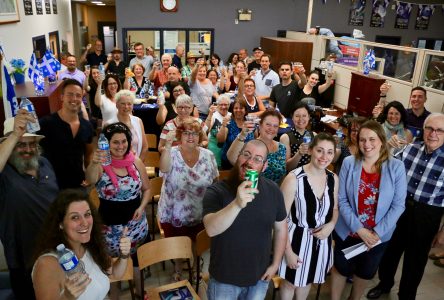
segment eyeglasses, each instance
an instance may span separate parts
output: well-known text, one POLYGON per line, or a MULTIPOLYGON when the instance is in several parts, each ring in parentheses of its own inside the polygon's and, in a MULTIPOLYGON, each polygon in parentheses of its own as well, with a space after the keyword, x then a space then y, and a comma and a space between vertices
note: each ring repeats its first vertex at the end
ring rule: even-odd
POLYGON ((252 85, 244 85, 245 88, 253 88, 256 86, 252 85))
POLYGON ((191 131, 183 131, 182 134, 186 136, 198 137, 200 133, 199 132, 191 131))
POLYGON ((428 134, 429 132, 429 134, 434 132, 438 135, 443 135, 444 133, 444 129, 438 128, 439 129, 435 129, 429 126, 425 126, 424 129, 428 134))
POLYGON ((245 150, 239 154, 247 161, 251 159, 253 163, 259 165, 259 164, 263 164, 265 161, 265 159, 260 156, 255 156, 253 157, 251 153, 249 151, 245 150))
POLYGON ((177 106, 177 110, 187 110, 192 108, 188 106, 177 106))
POLYGON ((16 148, 36 148, 37 146, 37 142, 17 142, 16 144, 16 148))

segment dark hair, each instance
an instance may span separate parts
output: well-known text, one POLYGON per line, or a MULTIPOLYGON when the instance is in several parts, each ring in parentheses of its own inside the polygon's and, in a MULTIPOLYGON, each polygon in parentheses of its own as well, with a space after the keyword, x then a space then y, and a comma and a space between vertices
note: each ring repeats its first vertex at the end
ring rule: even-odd
POLYGON ((418 90, 423 92, 425 97, 427 97, 427 93, 425 89, 424 88, 420 86, 418 86, 414 87, 411 91, 411 93, 410 96, 414 91, 418 90))
POLYGON ((259 123, 262 125, 266 117, 271 116, 278 118, 280 124, 282 121, 282 115, 277 111, 273 108, 269 108, 263 112, 260 116, 260 118, 261 118, 259 123))
POLYGON ((264 57, 268 57, 270 62, 271 60, 271 55, 266 53, 262 55, 261 58, 262 59, 264 57))
POLYGON ((248 82, 252 82, 255 88, 256 86, 255 81, 251 78, 245 78, 243 81, 243 86, 245 86, 245 83, 248 82))
POLYGON ((74 202, 86 202, 91 210, 93 221, 90 240, 86 244, 82 244, 90 253, 94 261, 106 275, 111 264, 111 260, 106 250, 102 228, 102 224, 100 218, 96 209, 93 205, 87 194, 83 190, 77 189, 65 189, 59 193, 50 207, 40 231, 35 250, 35 260, 41 255, 55 250, 57 246, 62 243, 69 248, 71 247, 63 231, 60 227, 65 217, 69 207, 74 202))
MULTIPOLYGON (((388 146, 385 132, 381 124, 374 120, 365 121, 361 126, 359 130, 357 139, 359 145, 359 140, 362 129, 367 129, 371 130, 376 133, 382 144, 378 159, 375 163, 375 167, 378 173, 380 173, 382 168, 382 164, 389 159, 389 150, 388 146)), ((361 160, 363 159, 363 155, 360 150, 358 145, 358 150, 356 155, 356 159, 361 160)))
POLYGON ((296 103, 291 111, 290 115, 292 118, 296 110, 303 108, 306 109, 309 115, 310 118, 311 116, 311 111, 309 107, 305 102, 300 101, 296 103))
POLYGON ((94 65, 90 67, 90 73, 88 79, 88 85, 90 86, 91 90, 96 91, 98 86, 96 82, 93 77, 92 72, 93 69, 98 70, 99 70, 98 66, 96 65, 94 65))
POLYGON ((310 71, 310 72, 308 76, 309 77, 313 74, 319 75, 318 76, 319 79, 320 75, 318 71, 317 70, 314 70, 310 71))
POLYGON ((228 58, 227 60, 227 64, 233 63, 233 60, 234 56, 238 56, 239 58, 239 54, 237 53, 231 53, 228 58))
POLYGON ((280 62, 279 66, 279 70, 283 65, 287 65, 291 67, 289 68, 292 69, 292 65, 290 61, 283 61, 281 62, 280 62))
POLYGON ((328 133, 324 132, 320 132, 319 134, 315 135, 313 139, 309 145, 309 148, 312 149, 322 141, 328 141, 332 143, 334 147, 334 152, 336 152, 336 141, 332 135, 328 133))
POLYGON ((214 72, 219 80, 219 75, 217 71, 214 69, 211 69, 207 70, 206 78, 207 77, 208 79, 209 74, 212 72, 214 72))
POLYGON ((403 104, 398 101, 393 101, 391 102, 390 102, 385 106, 383 111, 381 119, 383 123, 384 122, 387 120, 387 117, 389 109, 393 107, 394 108, 400 113, 401 117, 400 123, 405 124, 407 118, 407 114, 403 104))
POLYGON ((117 83, 118 86, 117 91, 117 92, 120 91, 121 87, 121 83, 117 75, 113 74, 108 74, 105 77, 104 81, 103 79, 103 88, 105 92, 105 95, 110 99, 111 99, 111 95, 109 91, 108 90, 109 80, 110 78, 114 79, 117 83))
POLYGON ((104 128, 102 132, 110 143, 112 137, 116 134, 121 133, 125 134, 128 143, 128 147, 125 153, 125 155, 127 155, 131 149, 132 137, 131 132, 127 125, 121 122, 116 122, 118 123, 113 123, 108 125, 104 128))
POLYGON ((366 117, 358 116, 359 117, 354 117, 350 119, 348 124, 347 127, 347 131, 346 146, 349 146, 351 143, 351 139, 352 127, 353 125, 357 125, 359 126, 358 131, 359 131, 360 126, 368 120, 366 117))
POLYGON ((218 54, 214 53, 210 56, 210 64, 213 68, 215 66, 212 62, 212 60, 211 60, 213 57, 217 59, 218 61, 218 65, 216 66, 220 66, 219 65, 221 61, 221 60, 218 54))
POLYGON ((234 113, 233 115, 234 107, 237 103, 238 104, 242 107, 244 108, 245 112, 244 118, 248 113, 248 108, 246 100, 243 98, 237 98, 232 104, 230 107, 230 112, 232 112, 231 118, 234 119, 234 113))
POLYGON ((174 93, 174 88, 178 86, 181 86, 183 89, 183 87, 179 82, 175 81, 170 81, 169 83, 171 90, 170 97, 169 99, 172 104, 175 104, 176 100, 176 97, 174 93))
POLYGON ((68 86, 73 85, 80 87, 82 90, 83 92, 83 87, 81 83, 78 81, 74 79, 66 79, 62 81, 61 94, 65 94, 64 93, 65 90, 68 86))

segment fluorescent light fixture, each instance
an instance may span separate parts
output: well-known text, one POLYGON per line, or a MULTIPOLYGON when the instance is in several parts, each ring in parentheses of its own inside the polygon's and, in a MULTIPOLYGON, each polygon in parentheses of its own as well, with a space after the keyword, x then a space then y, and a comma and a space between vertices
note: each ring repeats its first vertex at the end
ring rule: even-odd
POLYGON ((91 3, 96 4, 103 4, 103 2, 101 1, 91 1, 91 3))
POLYGON ((98 3, 95 5, 100 6, 106 6, 106 4, 104 3, 98 3))

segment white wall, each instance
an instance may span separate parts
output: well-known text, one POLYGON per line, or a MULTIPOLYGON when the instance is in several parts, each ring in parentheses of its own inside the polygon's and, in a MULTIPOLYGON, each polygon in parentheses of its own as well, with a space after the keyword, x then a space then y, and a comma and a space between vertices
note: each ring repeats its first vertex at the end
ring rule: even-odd
POLYGON ((32 37, 45 35, 47 46, 49 46, 49 41, 48 32, 59 31, 60 50, 62 40, 67 40, 72 46, 72 28, 71 5, 70 0, 57 0, 58 10, 58 14, 54 15, 52 12, 52 4, 51 6, 51 15, 47 15, 43 6, 43 15, 36 15, 35 1, 32 1, 33 7, 33 15, 27 16, 24 14, 23 1, 17 1, 20 15, 20 22, 7 24, 0 24, 0 44, 2 45, 8 60, 15 58, 22 58, 28 64, 33 50, 32 37))

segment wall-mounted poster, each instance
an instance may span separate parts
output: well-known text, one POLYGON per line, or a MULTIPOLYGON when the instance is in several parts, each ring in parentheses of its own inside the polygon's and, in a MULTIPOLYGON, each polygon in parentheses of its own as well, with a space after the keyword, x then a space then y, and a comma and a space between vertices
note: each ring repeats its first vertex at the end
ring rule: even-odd
POLYGON ((349 15, 349 25, 358 26, 363 26, 364 16, 365 7, 366 3, 366 0, 351 0, 351 3, 349 15))
POLYGON ((23 0, 24 9, 25 15, 33 15, 32 0, 23 0))
POLYGON ((370 26, 373 27, 384 27, 385 16, 386 16, 388 4, 389 4, 389 0, 373 0, 372 13, 370 22, 370 26))
POLYGON ((52 0, 52 2, 53 14, 57 14, 58 13, 57 8, 57 0, 52 0))
POLYGON ((35 0, 36 12, 37 15, 43 15, 43 11, 42 0, 35 0))
POLYGON ((17 0, 0 0, 0 24, 5 23, 19 22, 20 20, 17 2, 17 0))
POLYGON ((45 0, 45 10, 46 14, 51 14, 51 11, 50 0, 45 0))
POLYGON ((408 29, 408 25, 411 12, 412 8, 412 4, 397 1, 395 28, 402 29, 408 29))
POLYGON ((418 13, 416 19, 415 29, 423 30, 427 30, 428 28, 429 22, 432 15, 434 11, 434 5, 418 5, 418 13))

